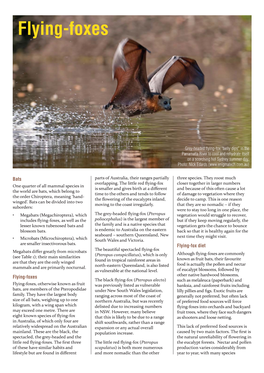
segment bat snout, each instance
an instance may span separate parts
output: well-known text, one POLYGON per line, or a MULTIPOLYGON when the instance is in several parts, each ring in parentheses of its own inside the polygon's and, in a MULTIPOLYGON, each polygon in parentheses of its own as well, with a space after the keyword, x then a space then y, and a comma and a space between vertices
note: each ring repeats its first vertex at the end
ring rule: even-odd
POLYGON ((168 106, 165 106, 165 110, 168 111, 172 110, 172 107, 170 105, 166 105, 168 106))

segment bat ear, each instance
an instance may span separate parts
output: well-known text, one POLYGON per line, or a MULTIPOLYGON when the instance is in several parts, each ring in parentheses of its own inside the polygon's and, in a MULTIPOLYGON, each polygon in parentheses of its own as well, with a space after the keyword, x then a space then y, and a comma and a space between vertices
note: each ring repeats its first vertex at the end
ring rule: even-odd
POLYGON ((162 96, 160 95, 157 97, 160 99, 162 99, 162 96))
POLYGON ((171 100, 174 98, 169 98, 171 100))

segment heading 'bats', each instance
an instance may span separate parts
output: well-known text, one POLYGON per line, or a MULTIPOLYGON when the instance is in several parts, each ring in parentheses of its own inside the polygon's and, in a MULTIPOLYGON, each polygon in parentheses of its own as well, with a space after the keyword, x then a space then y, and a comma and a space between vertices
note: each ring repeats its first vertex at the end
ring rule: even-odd
POLYGON ((113 76, 117 81, 116 91, 108 104, 103 107, 107 109, 112 105, 112 109, 118 109, 129 116, 151 113, 163 110, 171 110, 171 99, 161 94, 172 85, 178 82, 183 85, 192 84, 196 85, 200 91, 204 84, 204 75, 195 60, 183 57, 173 56, 147 77, 146 64, 146 55, 147 49, 135 41, 127 38, 121 41, 118 46, 113 59, 113 66, 112 70, 113 76))

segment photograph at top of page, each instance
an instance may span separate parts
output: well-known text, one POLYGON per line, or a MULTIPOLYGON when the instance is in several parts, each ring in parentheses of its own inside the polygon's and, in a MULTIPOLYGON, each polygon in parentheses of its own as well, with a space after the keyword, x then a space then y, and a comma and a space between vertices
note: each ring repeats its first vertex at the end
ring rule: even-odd
POLYGON ((222 168, 251 168, 251 16, 81 16, 13 16, 13 168, 222 168))

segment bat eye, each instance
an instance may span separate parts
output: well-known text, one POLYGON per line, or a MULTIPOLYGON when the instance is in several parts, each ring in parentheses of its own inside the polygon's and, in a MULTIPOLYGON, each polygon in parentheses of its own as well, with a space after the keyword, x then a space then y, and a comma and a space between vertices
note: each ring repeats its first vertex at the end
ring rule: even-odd
POLYGON ((167 105, 169 103, 166 101, 164 101, 164 104, 167 105))

